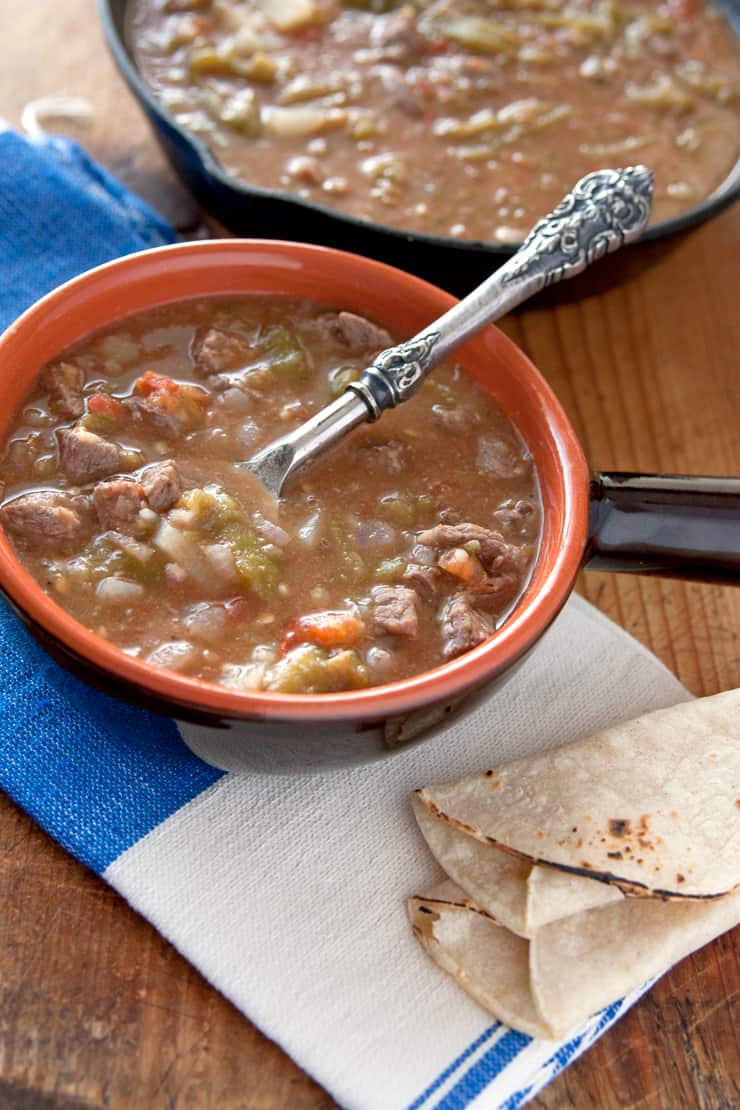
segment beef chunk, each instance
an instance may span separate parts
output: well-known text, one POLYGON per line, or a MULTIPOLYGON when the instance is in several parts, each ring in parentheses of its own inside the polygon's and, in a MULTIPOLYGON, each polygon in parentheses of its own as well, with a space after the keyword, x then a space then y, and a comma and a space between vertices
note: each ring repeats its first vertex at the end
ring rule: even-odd
POLYGON ((340 346, 356 352, 378 352, 393 345, 392 337, 386 330, 359 315, 344 311, 337 314, 329 314, 320 318, 319 322, 325 335, 340 346))
POLYGON ((146 468, 142 476, 142 482, 143 490, 150 507, 156 512, 163 512, 172 507, 179 498, 182 488, 182 484, 177 465, 174 460, 169 459, 161 462, 157 462, 146 468))
POLYGON ((61 464, 65 474, 72 482, 81 483, 107 476, 123 469, 127 469, 125 452, 121 446, 79 426, 62 429, 59 433, 61 464))
POLYGON ((474 523, 461 523, 456 525, 442 524, 417 534, 417 542, 444 550, 457 547, 462 547, 467 543, 475 541, 480 545, 479 558, 488 572, 510 562, 519 565, 519 556, 518 549, 506 543, 501 534, 474 523))
POLYGON ((25 539, 40 543, 51 540, 66 541, 74 539, 80 531, 81 519, 71 498, 55 491, 39 491, 18 496, 9 501, 0 508, 0 521, 8 531, 25 539))
POLYGON ((404 572, 403 577, 404 582, 414 589, 422 599, 429 601, 433 599, 436 593, 439 579, 439 572, 436 567, 414 563, 409 563, 404 572))
POLYGON ((379 585, 373 588, 371 594, 374 604, 373 618, 376 629, 380 632, 409 637, 414 637, 418 634, 417 595, 414 590, 404 586, 379 585))
MULTIPOLYGON (((145 423, 166 438, 177 437, 203 424, 203 408, 195 397, 189 394, 188 387, 183 387, 176 392, 156 391, 146 396, 133 396, 125 399, 125 403, 135 421, 145 423)), ((191 387, 194 391, 200 387, 191 387)))
POLYGON ((485 583, 476 585, 468 588, 467 595, 474 608, 499 615, 505 602, 513 597, 518 587, 518 579, 509 573, 488 577, 485 583))
POLYGON ((441 630, 444 643, 443 651, 446 658, 452 658, 476 646, 493 634, 495 628, 486 618, 473 607, 469 596, 465 593, 459 593, 452 596, 444 605, 441 615, 441 630))
POLYGON ((96 484, 93 494, 94 506, 101 525, 105 530, 110 530, 130 535, 136 531, 139 512, 144 503, 142 486, 134 480, 125 478, 116 478, 96 484))
POLYGON ((82 391, 85 379, 83 369, 69 362, 63 362, 46 368, 42 376, 40 385, 48 392, 50 406, 55 413, 66 419, 78 417, 84 412, 84 405, 82 391))
POLYGON ((196 372, 201 376, 206 376, 240 368, 253 358, 255 352, 245 338, 237 333, 210 326, 204 333, 196 336, 193 347, 193 354, 196 372))

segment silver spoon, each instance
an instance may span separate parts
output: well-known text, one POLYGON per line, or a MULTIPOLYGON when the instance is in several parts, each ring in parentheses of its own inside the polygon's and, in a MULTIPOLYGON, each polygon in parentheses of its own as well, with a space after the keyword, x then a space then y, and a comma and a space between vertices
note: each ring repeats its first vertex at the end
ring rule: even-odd
POLYGON ((408 341, 381 352, 358 380, 349 384, 342 395, 292 431, 269 444, 243 465, 274 497, 278 498, 289 476, 361 424, 378 420, 383 411, 411 398, 431 370, 474 334, 547 286, 579 274, 593 262, 635 239, 646 226, 652 203, 653 175, 645 166, 600 170, 583 177, 549 215, 538 221, 519 250, 499 269, 456 305, 408 341))

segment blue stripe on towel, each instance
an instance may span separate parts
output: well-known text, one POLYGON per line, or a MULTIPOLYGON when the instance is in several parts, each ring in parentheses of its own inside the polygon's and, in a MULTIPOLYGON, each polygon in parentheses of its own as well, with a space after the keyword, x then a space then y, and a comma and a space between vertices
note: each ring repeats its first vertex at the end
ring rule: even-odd
POLYGON ((598 1025, 588 1032, 580 1035, 562 1045, 544 1065, 540 1068, 532 1083, 509 1098, 499 1110, 516 1110, 526 1102, 530 1095, 540 1089, 564 1070, 571 1061, 594 1042, 618 1017, 624 1005, 624 998, 603 1009, 598 1025))
POLYGON ((464 1110, 480 1093, 494 1079, 531 1043, 532 1038, 515 1030, 510 1030, 477 1061, 470 1069, 445 1095, 435 1106, 435 1110, 464 1110))
POLYGON ((218 780, 223 773, 196 758, 185 745, 172 721, 144 712, 93 690, 66 673, 38 647, 7 608, 0 601, 0 786, 65 848, 98 873, 102 873, 113 860, 187 802, 218 780))
POLYGON ((435 1091, 484 1043, 491 1037, 496 1030, 500 1028, 500 1023, 494 1022, 455 1059, 445 1069, 405 1110, 418 1110, 435 1091))

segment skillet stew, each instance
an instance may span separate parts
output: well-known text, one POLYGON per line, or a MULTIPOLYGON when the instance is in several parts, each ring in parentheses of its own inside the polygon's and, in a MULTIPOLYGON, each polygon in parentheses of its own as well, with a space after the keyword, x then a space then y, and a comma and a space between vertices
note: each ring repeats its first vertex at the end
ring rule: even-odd
POLYGON ((472 648, 493 634, 524 591, 537 550, 542 515, 538 482, 527 447, 488 392, 454 366, 438 368, 412 400, 359 431, 291 483, 282 501, 273 503, 239 463, 336 397, 395 338, 366 318, 305 302, 250 296, 182 302, 143 313, 87 337, 44 368, 8 433, 0 458, 0 521, 24 566, 55 601, 82 623, 138 659, 233 688, 316 694, 386 683, 427 670, 472 648))
POLYGON ((657 224, 691 210, 727 178, 740 153, 737 101, 740 61, 736 36, 711 0, 220 0, 132 0, 126 38, 143 79, 177 123, 202 139, 228 174, 251 185, 285 192, 375 223, 453 239, 515 244, 582 175, 616 162, 640 160, 652 168, 657 182, 652 219, 657 224))

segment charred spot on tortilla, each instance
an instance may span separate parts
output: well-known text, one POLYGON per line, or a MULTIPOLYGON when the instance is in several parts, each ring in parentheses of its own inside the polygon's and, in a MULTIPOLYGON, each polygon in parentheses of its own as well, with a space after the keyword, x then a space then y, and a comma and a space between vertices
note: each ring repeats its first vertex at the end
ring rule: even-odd
POLYGON ((685 882, 685 877, 682 873, 677 873, 676 878, 677 883, 681 883, 685 882))
POLYGON ((452 827, 468 834, 478 841, 490 844, 509 854, 522 858, 524 854, 514 851, 510 851, 507 846, 490 837, 483 834, 469 825, 454 818, 439 808, 432 800, 427 797, 423 788, 414 792, 423 802, 433 816, 447 823, 452 827))
POLYGON ((463 897, 459 898, 447 897, 443 898, 427 897, 422 900, 422 896, 412 896, 408 901, 417 910, 438 919, 438 913, 428 907, 432 905, 438 905, 444 907, 453 907, 474 912, 498 924, 496 917, 478 905, 470 898, 463 897))
POLYGON ((607 855, 609 858, 621 860, 623 857, 622 851, 614 851, 612 852, 607 852, 607 855))
POLYGON ((609 831, 612 836, 617 837, 623 837, 629 835, 631 831, 631 823, 629 819, 615 819, 613 818, 608 820, 609 831))

